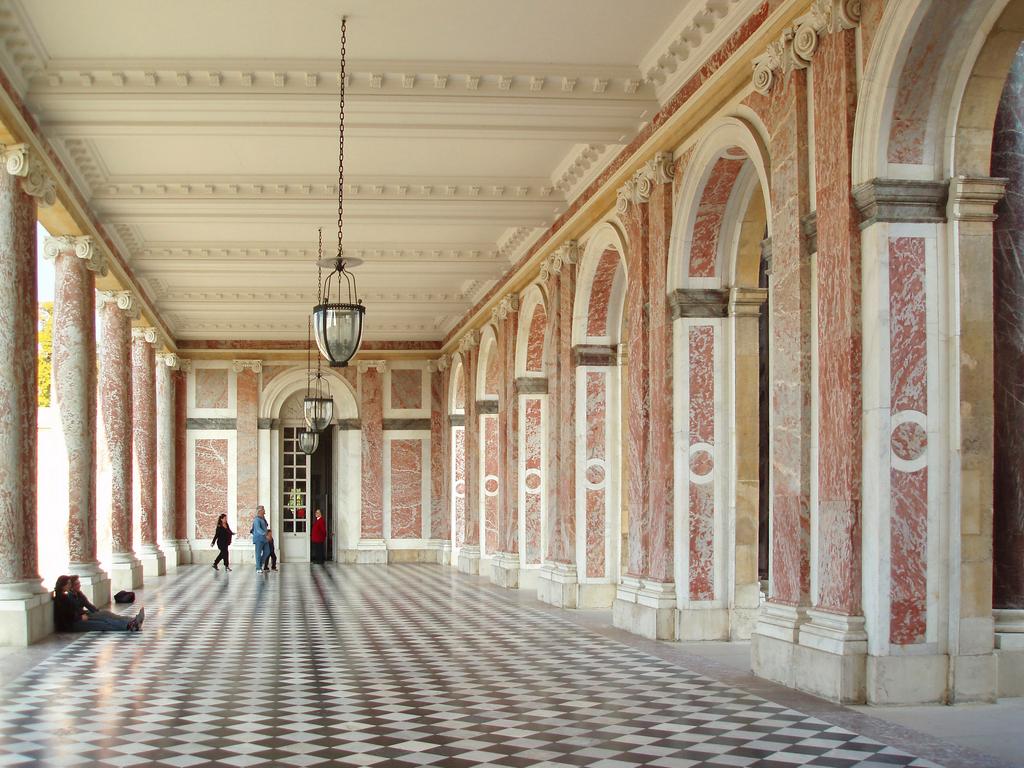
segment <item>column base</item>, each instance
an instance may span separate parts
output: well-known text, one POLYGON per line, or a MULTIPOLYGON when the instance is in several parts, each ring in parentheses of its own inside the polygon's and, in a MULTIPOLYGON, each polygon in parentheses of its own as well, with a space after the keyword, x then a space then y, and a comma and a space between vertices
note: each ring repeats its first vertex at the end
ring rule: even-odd
POLYGON ((576 566, 568 563, 545 563, 538 569, 537 584, 537 596, 540 601, 556 607, 576 609, 578 605, 579 587, 576 566))
POLYGON ((131 553, 114 553, 112 557, 110 572, 110 588, 113 595, 122 590, 133 591, 141 587, 143 583, 143 567, 140 561, 131 553))
POLYGON ((451 561, 451 550, 452 546, 450 541, 442 539, 431 539, 426 541, 426 547, 429 551, 433 552, 436 558, 436 562, 442 565, 450 565, 451 561))
POLYGON ((472 575, 479 575, 480 571, 480 548, 476 545, 463 545, 459 551, 458 560, 458 571, 465 574, 472 575))
POLYGON ((386 543, 383 539, 360 539, 355 550, 355 563, 360 564, 386 564, 388 561, 388 551, 386 543))
POLYGON ((729 609, 718 606, 703 608, 690 606, 678 609, 677 616, 676 637, 681 641, 718 641, 730 639, 730 613, 729 609))
POLYGON ((166 558, 163 552, 154 544, 144 544, 142 550, 139 554, 139 559, 142 564, 144 577, 152 578, 165 575, 167 571, 167 567, 166 558))
POLYGON ((506 553, 497 553, 492 558, 490 564, 490 582, 507 589, 518 589, 520 576, 520 560, 518 554, 506 553))
POLYGON ((192 563, 192 551, 188 539, 173 539, 165 541, 163 549, 165 554, 167 568, 169 569, 192 563))
POLYGON ((800 625, 806 621, 806 607, 797 607, 768 602, 762 606, 758 622, 751 637, 751 661, 753 674, 789 687, 796 687, 794 675, 794 651, 797 646, 800 625))
POLYGON ((99 567, 98 563, 70 563, 69 572, 78 576, 81 584, 83 594, 97 607, 103 607, 111 602, 111 581, 109 576, 99 567))
POLYGON ((13 646, 24 647, 36 642, 54 632, 52 600, 50 594, 45 590, 38 579, 36 580, 0 585, 0 646, 13 646))
POLYGON ((674 583, 648 582, 625 575, 618 586, 612 608, 613 626, 649 639, 676 640, 676 600, 674 583))
POLYGON ((1003 697, 1017 697, 1024 696, 1024 610, 997 609, 993 612, 995 624, 995 644, 998 669, 998 696, 1003 697))
POLYGON ((842 703, 864 703, 866 695, 866 669, 867 637, 864 617, 840 615, 809 608, 807 614, 809 621, 800 626, 799 645, 795 652, 796 688, 842 703))

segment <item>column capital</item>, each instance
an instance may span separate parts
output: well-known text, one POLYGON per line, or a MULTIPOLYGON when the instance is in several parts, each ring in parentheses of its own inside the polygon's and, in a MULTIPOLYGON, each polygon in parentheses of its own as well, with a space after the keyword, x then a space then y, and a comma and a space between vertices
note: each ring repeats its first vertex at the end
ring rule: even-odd
POLYGON ((61 253, 72 253, 79 258, 86 261, 88 269, 103 276, 107 274, 106 258, 103 253, 96 245, 92 237, 87 235, 82 236, 65 235, 48 237, 44 241, 43 254, 46 259, 53 260, 61 253))
POLYGON ((780 33, 779 37, 769 45, 765 52, 753 60, 753 87, 759 93, 768 96, 775 82, 775 72, 780 71, 784 74, 809 66, 818 47, 819 39, 822 35, 856 27, 860 21, 862 0, 813 0, 808 11, 780 33))
POLYGON ((7 173, 22 179, 22 188, 25 193, 36 198, 38 207, 50 207, 56 202, 56 184, 35 151, 27 143, 20 144, 6 145, 0 144, 0 160, 2 160, 7 173))
POLYGON ((467 352, 479 345, 480 338, 480 334, 478 330, 471 330, 461 338, 458 348, 458 352, 467 352))
POLYGON ((429 370, 432 372, 444 372, 450 367, 451 359, 450 355, 445 354, 435 360, 431 360, 428 365, 429 370))
POLYGON ((361 360, 357 362, 357 369, 359 373, 364 373, 370 370, 374 370, 380 373, 384 373, 387 366, 386 360, 361 360))
POLYGON ((756 318, 760 316, 761 309, 768 297, 768 291, 764 288, 755 288, 734 286, 729 290, 728 309, 728 315, 735 317, 752 317, 756 318))
POLYGON ((950 186, 948 182, 876 178, 856 186, 852 190, 853 198, 862 218, 861 229, 866 228, 878 222, 893 223, 941 223, 946 221, 946 209, 950 186))
POLYGON ((157 336, 156 329, 152 327, 137 327, 132 329, 132 336, 133 342, 140 341, 153 345, 157 344, 157 336))
POLYGON ((110 304, 115 304, 118 309, 123 311, 128 315, 130 319, 137 319, 140 313, 133 294, 129 291, 101 291, 98 295, 98 301, 101 305, 110 304))
POLYGON ((952 218, 957 221, 994 222, 997 217, 994 211, 995 206, 1003 199, 1009 179, 989 177, 971 177, 962 175, 954 177, 951 181, 949 199, 952 218))
POLYGON ((193 368, 193 361, 190 359, 181 358, 179 357, 177 361, 177 370, 181 372, 191 372, 193 368))
POLYGON ((250 370, 256 373, 260 373, 262 370, 262 360, 256 359, 237 359, 232 361, 233 370, 237 373, 247 370, 250 370))
POLYGON ((158 364, 161 364, 173 371, 180 370, 180 363, 182 362, 178 357, 176 353, 157 353, 156 358, 158 364))
POLYGON ((519 299, 518 295, 513 293, 503 297, 497 308, 499 319, 504 320, 511 314, 518 311, 519 307, 519 299))

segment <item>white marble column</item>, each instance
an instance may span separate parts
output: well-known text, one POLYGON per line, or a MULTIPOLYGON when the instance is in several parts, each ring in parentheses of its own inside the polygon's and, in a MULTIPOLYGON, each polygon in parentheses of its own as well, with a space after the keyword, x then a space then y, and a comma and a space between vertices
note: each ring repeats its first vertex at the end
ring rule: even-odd
POLYGON ((132 472, 131 319, 138 314, 132 294, 128 292, 101 292, 100 406, 111 466, 111 520, 112 550, 110 578, 112 591, 133 590, 142 586, 143 567, 133 552, 133 522, 132 513, 133 483, 132 472))
POLYGON ((52 612, 49 598, 38 573, 37 534, 37 306, 35 237, 37 206, 54 203, 53 184, 41 169, 36 158, 25 145, 0 146, 0 157, 6 169, 0 171, 0 400, 4 405, 0 426, 0 645, 27 645, 52 632, 52 612))
POLYGON ((67 534, 69 557, 68 572, 79 575, 84 594, 96 605, 106 605, 110 600, 110 579, 100 567, 97 558, 96 475, 96 390, 95 273, 106 274, 105 258, 89 236, 48 237, 44 245, 44 255, 55 262, 55 290, 53 332, 53 390, 67 466, 67 501, 68 507, 67 534))
POLYGON ((139 556, 146 577, 159 576, 166 574, 166 557, 157 544, 157 452, 155 348, 157 337, 155 328, 133 328, 132 335, 132 396, 133 404, 132 435, 134 459, 134 481, 136 485, 134 496, 137 506, 140 531, 140 544, 139 556))
POLYGON ((188 541, 176 538, 178 512, 176 490, 176 388, 175 374, 179 369, 179 360, 176 354, 168 353, 156 355, 156 450, 157 472, 157 502, 160 534, 159 539, 168 569, 189 561, 183 555, 188 549, 188 541))

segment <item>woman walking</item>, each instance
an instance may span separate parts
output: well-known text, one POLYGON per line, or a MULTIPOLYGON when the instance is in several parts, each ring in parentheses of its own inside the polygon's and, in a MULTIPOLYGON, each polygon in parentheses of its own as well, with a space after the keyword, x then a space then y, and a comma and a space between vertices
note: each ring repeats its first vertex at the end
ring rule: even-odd
POLYGON ((315 519, 312 526, 311 535, 311 545, 312 562, 323 565, 325 560, 325 547, 327 536, 326 522, 320 510, 316 508, 315 513, 315 519))
POLYGON ((229 527, 226 514, 221 514, 218 519, 217 525, 211 546, 216 545, 219 549, 219 554, 213 564, 214 570, 219 570, 218 563, 223 560, 226 571, 231 571, 229 564, 229 549, 234 533, 229 527))

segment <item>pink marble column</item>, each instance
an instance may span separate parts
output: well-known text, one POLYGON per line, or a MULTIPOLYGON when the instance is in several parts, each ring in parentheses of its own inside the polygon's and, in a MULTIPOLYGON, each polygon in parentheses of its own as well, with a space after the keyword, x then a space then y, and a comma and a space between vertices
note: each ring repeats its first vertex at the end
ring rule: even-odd
POLYGON ((178 513, 177 496, 176 445, 176 378, 179 362, 177 354, 157 354, 156 365, 156 407, 158 512, 160 523, 160 540, 168 567, 175 567, 182 563, 181 551, 185 542, 180 541, 176 535, 178 513))
POLYGON ((192 559, 188 532, 187 499, 187 476, 183 470, 187 461, 187 451, 188 373, 191 368, 191 360, 179 360, 178 369, 173 375, 174 399, 173 404, 174 464, 183 471, 175 471, 174 508, 175 512, 173 537, 178 544, 179 564, 191 563, 192 559))
POLYGON ((254 516, 258 502, 258 414, 260 383, 262 364, 261 360, 234 360, 233 365, 236 375, 236 514, 239 521, 249 520, 254 516))
POLYGON ((858 215, 850 193, 852 185, 851 162, 857 86, 856 33, 851 29, 821 36, 814 59, 814 107, 817 234, 818 460, 818 544, 817 548, 818 598, 816 607, 833 614, 856 615, 861 614, 861 455, 862 451, 861 348, 861 248, 858 215))
POLYGON ((443 542, 449 542, 451 537, 449 508, 447 501, 450 492, 448 488, 450 428, 446 425, 444 401, 444 394, 447 390, 448 369, 447 358, 442 362, 433 362, 430 367, 431 419, 430 458, 430 538, 443 547, 443 542))
POLYGON ((111 588, 114 592, 124 589, 132 590, 142 585, 143 567, 134 555, 133 514, 132 431, 133 413, 131 352, 131 320, 137 313, 132 295, 127 292, 101 294, 101 334, 99 383, 100 407, 111 465, 111 537, 112 541, 111 588))
POLYGON ((106 273, 105 260, 89 237, 50 237, 44 245, 44 254, 55 263, 55 285, 53 335, 53 388, 67 460, 67 487, 68 509, 67 531, 70 571, 79 575, 86 595, 97 605, 105 605, 110 599, 109 580, 97 562, 96 470, 96 385, 95 272, 106 273))
POLYGON ((0 170, 0 400, 3 404, 3 416, 0 420, 0 605, 4 610, 4 621, 0 623, 0 645, 27 645, 52 631, 52 613, 38 574, 36 493, 37 471, 37 363, 36 214, 37 202, 32 185, 17 178, 32 161, 31 155, 10 154, 18 148, 8 148, 0 154, 7 171, 0 170))
POLYGON ((500 506, 498 532, 498 552, 514 556, 507 559, 509 569, 514 564, 518 568, 519 538, 519 512, 518 508, 519 474, 519 445, 519 398, 515 380, 516 340, 518 336, 518 301, 505 300, 498 310, 500 363, 499 410, 499 439, 498 462, 500 477, 500 506))
POLYGON ((383 381, 384 363, 380 361, 367 361, 359 363, 359 381, 361 401, 360 414, 362 451, 361 474, 361 490, 362 496, 359 550, 357 557, 366 562, 386 562, 386 550, 384 546, 383 511, 383 381))
POLYGON ((156 331, 152 328, 135 328, 132 332, 132 431, 135 491, 138 503, 140 556, 145 576, 159 576, 166 573, 166 559, 157 545, 157 456, 155 350, 157 339, 156 331))
POLYGON ((465 367, 464 371, 466 395, 465 412, 465 480, 466 506, 464 539, 463 548, 480 547, 480 522, 479 489, 481 480, 480 473, 480 445, 478 425, 479 417, 475 399, 476 385, 476 372, 479 342, 478 338, 473 345, 466 348, 464 352, 465 367))

